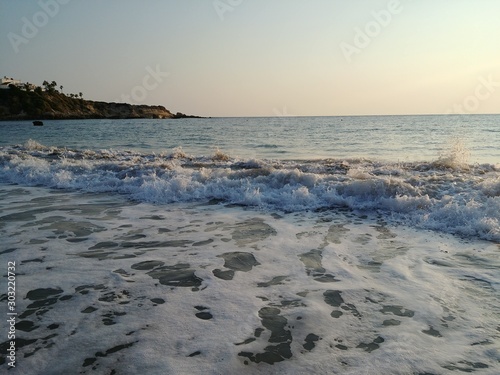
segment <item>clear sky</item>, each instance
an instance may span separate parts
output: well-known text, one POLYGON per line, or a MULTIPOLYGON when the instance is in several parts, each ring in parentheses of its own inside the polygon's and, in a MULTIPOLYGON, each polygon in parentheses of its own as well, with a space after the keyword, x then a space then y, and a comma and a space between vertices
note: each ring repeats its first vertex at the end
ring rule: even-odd
POLYGON ((163 105, 170 110, 206 116, 266 116, 289 115, 309 116, 383 114, 500 113, 500 0, 126 0, 0 0, 0 74, 39 84, 46 80, 63 85, 66 93, 83 93, 86 99, 163 105))

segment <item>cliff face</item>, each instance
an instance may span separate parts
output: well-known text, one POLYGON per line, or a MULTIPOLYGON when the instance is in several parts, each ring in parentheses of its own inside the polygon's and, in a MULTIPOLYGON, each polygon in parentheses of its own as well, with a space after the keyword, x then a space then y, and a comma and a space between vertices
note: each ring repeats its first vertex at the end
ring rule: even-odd
POLYGON ((153 118, 157 119, 174 118, 174 115, 168 110, 162 106, 133 105, 122 103, 110 103, 102 102, 84 101, 84 109, 78 117, 81 118, 86 113, 90 114, 89 118, 114 118, 118 119, 129 118, 153 118))
POLYGON ((115 119, 138 118, 154 118, 159 119, 184 117, 173 114, 163 106, 134 105, 122 103, 109 103, 92 101, 69 97, 56 91, 43 91, 40 89, 33 91, 25 91, 15 87, 10 87, 12 88, 0 90, 0 120, 54 119, 115 119))

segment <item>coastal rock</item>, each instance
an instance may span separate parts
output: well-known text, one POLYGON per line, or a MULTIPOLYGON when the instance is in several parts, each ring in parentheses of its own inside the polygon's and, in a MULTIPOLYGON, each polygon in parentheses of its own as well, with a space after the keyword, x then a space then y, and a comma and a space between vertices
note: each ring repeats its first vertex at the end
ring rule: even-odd
POLYGON ((0 120, 19 120, 70 119, 133 119, 137 118, 162 119, 197 118, 197 116, 186 115, 177 111, 175 115, 163 106, 135 105, 125 103, 121 103, 84 100, 83 98, 70 97, 55 90, 47 91, 43 91, 39 88, 34 91, 27 91, 12 87, 7 90, 0 90, 0 120))

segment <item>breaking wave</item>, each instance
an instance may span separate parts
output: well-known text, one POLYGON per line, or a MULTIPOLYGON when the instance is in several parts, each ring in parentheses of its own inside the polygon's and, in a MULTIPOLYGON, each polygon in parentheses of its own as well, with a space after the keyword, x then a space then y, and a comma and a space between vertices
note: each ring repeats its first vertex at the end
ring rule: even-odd
POLYGON ((179 147, 170 153, 150 154, 130 151, 100 150, 75 150, 45 146, 31 140, 23 145, 0 147, 0 178, 2 182, 62 189, 74 189, 84 192, 103 192, 124 194, 132 200, 162 204, 177 202, 210 201, 259 207, 263 209, 296 212, 307 210, 346 208, 357 211, 381 213, 388 220, 417 227, 500 242, 500 171, 497 166, 488 164, 478 165, 467 164, 467 153, 458 143, 448 155, 442 155, 436 161, 399 163, 378 162, 361 159, 336 159, 285 161, 258 159, 236 159, 217 149, 211 156, 189 156, 179 147))

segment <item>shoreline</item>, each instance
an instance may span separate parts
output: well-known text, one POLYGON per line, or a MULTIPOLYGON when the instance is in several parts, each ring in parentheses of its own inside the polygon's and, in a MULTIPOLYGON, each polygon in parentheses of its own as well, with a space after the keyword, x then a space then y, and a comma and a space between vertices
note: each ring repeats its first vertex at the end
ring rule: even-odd
POLYGON ((405 366, 415 373, 440 373, 442 368, 495 369, 497 359, 491 357, 491 346, 477 343, 497 343, 495 310, 491 311, 496 295, 486 284, 497 280, 484 267, 485 260, 496 266, 496 244, 462 241, 452 236, 391 225, 375 215, 361 216, 351 212, 310 212, 301 216, 218 205, 179 203, 163 206, 143 202, 138 204, 109 193, 83 194, 72 191, 51 191, 41 187, 12 186, 6 188, 1 204, 5 218, 6 247, 10 250, 5 256, 23 268, 16 279, 23 284, 23 295, 18 291, 16 306, 18 335, 28 343, 16 347, 17 367, 27 371, 37 368, 67 372, 70 368, 85 372, 91 365, 103 369, 148 368, 150 372, 178 372, 187 369, 194 375, 218 362, 220 372, 248 374, 269 370, 278 373, 358 373, 374 367, 381 373, 405 366), (481 283, 470 277, 472 268, 481 278, 481 283), (471 357, 475 360, 469 364, 460 361, 471 357), (435 289, 436 280, 443 286, 439 291, 435 289), (23 249, 16 247, 20 240, 25 244, 23 249), (149 352, 147 359, 139 354, 149 352), (64 357, 65 361, 50 360, 64 357))
POLYGON ((142 116, 131 116, 125 117, 113 116, 109 117, 101 116, 96 116, 80 117, 76 116, 46 117, 42 116, 36 117, 28 116, 20 118, 0 118, 0 122, 14 122, 31 121, 42 120, 46 121, 79 120, 119 120, 142 119, 149 119, 166 120, 173 119, 171 120, 184 119, 209 119, 213 117, 207 117, 191 115, 183 115, 181 116, 166 117, 142 116))
POLYGON ((133 104, 87 100, 82 98, 76 98, 59 92, 50 86, 45 92, 39 87, 33 91, 26 91, 13 86, 6 90, 0 90, 0 121, 66 120, 71 119, 85 120, 98 119, 155 119, 204 118, 199 116, 185 114, 181 112, 174 113, 160 105, 133 104))

